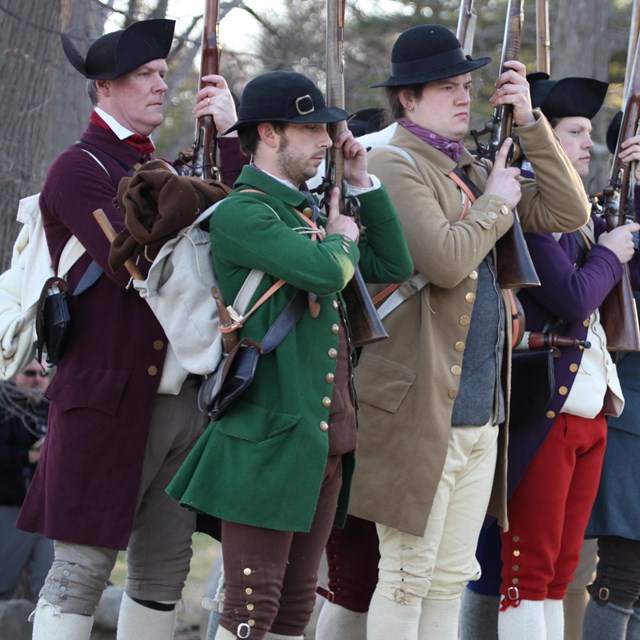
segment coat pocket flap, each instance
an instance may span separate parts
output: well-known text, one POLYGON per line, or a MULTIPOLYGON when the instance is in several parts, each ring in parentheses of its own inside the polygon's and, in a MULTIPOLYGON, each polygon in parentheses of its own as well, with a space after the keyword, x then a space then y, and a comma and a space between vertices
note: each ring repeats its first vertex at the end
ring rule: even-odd
POLYGON ((416 376, 414 371, 408 367, 397 362, 372 354, 364 353, 361 358, 355 370, 355 384, 359 403, 364 403, 391 413, 396 413, 404 400, 409 390, 414 384, 416 376))
POLYGON ((88 408, 98 410, 111 415, 116 415, 130 375, 129 372, 123 371, 84 369, 78 369, 73 380, 73 384, 63 384, 61 378, 54 377, 47 391, 47 396, 54 401, 61 411, 67 411, 75 409, 88 408))
POLYGON ((236 438, 255 443, 271 440, 291 430, 299 421, 299 416, 271 411, 263 407, 237 399, 233 404, 216 424, 216 428, 221 433, 236 438))

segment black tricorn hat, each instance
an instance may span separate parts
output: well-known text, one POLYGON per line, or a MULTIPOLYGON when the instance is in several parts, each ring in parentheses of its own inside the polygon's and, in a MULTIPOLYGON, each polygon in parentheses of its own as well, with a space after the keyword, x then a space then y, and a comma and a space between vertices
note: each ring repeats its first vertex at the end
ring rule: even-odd
POLYGON ((169 55, 176 21, 164 19, 153 19, 134 23, 125 29, 106 34, 96 40, 89 48, 85 59, 65 33, 61 35, 63 49, 72 66, 88 79, 110 80, 120 77, 148 62, 157 59, 164 59, 169 55))
POLYGON ((348 119, 348 113, 341 109, 327 106, 321 92, 312 81, 300 73, 287 71, 275 71, 262 74, 248 82, 244 89, 238 108, 238 120, 226 133, 254 124, 265 122, 282 122, 302 124, 307 123, 331 123, 348 119))
POLYGON ((569 77, 557 80, 551 80, 548 74, 541 72, 527 74, 533 107, 539 107, 547 118, 580 117, 592 119, 601 107, 605 99, 608 88, 608 83, 590 78, 576 77, 569 77))
POLYGON ((383 108, 364 108, 350 115, 347 121, 347 125, 349 129, 355 137, 375 132, 381 129, 384 120, 385 112, 383 108))
POLYGON ((373 85, 371 87, 385 87, 415 85, 456 76, 473 71, 491 62, 491 58, 485 57, 474 60, 469 56, 465 55, 457 37, 446 28, 439 25, 427 24, 410 28, 400 34, 393 46, 391 57, 391 75, 385 82, 373 85))

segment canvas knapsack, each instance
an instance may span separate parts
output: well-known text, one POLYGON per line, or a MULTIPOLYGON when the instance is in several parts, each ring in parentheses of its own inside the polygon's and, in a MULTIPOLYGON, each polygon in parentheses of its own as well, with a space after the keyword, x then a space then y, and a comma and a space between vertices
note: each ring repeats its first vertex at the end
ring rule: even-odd
MULTIPOLYGON (((145 280, 132 280, 133 286, 147 302, 164 330, 178 365, 191 374, 207 375, 215 370, 222 357, 222 348, 218 308, 211 294, 212 287, 217 287, 217 280, 212 263, 209 233, 202 228, 202 223, 209 218, 223 200, 219 200, 199 215, 191 224, 165 243, 152 263, 145 280)), ((264 275, 261 271, 252 269, 231 306, 235 315, 247 317, 256 307, 247 312, 248 305, 264 275)), ((278 220, 278 215, 272 208, 265 204, 278 220)))
MULTIPOLYGON (((24 369, 35 356, 36 348, 36 309, 43 285, 47 279, 55 275, 47 244, 38 202, 39 193, 20 200, 17 219, 23 225, 14 244, 10 268, 0 275, 0 380, 7 380, 24 369)), ((86 250, 73 235, 63 250, 59 263, 58 273, 63 277, 86 250)))

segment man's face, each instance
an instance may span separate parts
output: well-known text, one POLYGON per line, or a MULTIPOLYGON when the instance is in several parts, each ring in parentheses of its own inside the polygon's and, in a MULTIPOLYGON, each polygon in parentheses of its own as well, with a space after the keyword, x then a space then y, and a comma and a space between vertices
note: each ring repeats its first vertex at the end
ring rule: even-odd
POLYGON ((288 124, 277 134, 279 138, 275 161, 280 177, 284 178, 297 185, 316 176, 319 167, 324 159, 326 150, 330 147, 332 143, 325 124, 288 124))
POLYGON ((468 132, 469 128, 472 82, 470 72, 455 77, 429 82, 424 85, 420 99, 412 101, 413 111, 407 110, 406 116, 415 123, 449 140, 456 141, 462 140, 468 132))
POLYGON ((594 145, 591 135, 592 127, 591 122, 588 118, 575 116, 573 117, 566 117, 559 120, 554 129, 571 163, 581 177, 584 178, 589 174, 590 150, 594 145))
POLYGON ((98 81, 98 86, 100 95, 99 106, 103 108, 121 124, 136 133, 147 136, 163 122, 163 107, 164 97, 168 87, 164 79, 167 72, 167 65, 164 59, 157 59, 144 64, 127 74, 114 80, 98 81))
POLYGON ((43 375, 42 369, 38 363, 34 359, 23 371, 16 375, 15 380, 15 386, 28 397, 35 399, 41 398, 45 391, 48 385, 50 380, 46 370, 43 375))

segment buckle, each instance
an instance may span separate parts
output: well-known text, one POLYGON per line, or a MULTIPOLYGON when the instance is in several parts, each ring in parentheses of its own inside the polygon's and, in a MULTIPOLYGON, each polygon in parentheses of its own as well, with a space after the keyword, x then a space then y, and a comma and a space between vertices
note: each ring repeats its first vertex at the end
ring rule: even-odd
POLYGON ((598 591, 598 599, 602 601, 606 601, 608 600, 610 596, 610 592, 609 588, 605 587, 601 587, 598 591))
POLYGON ((510 600, 515 601, 520 600, 520 596, 518 587, 512 586, 511 586, 507 588, 506 593, 506 597, 510 600))
POLYGON ((309 94, 304 95, 295 99, 295 106, 297 111, 299 115, 306 115, 315 111, 313 100, 309 94))

